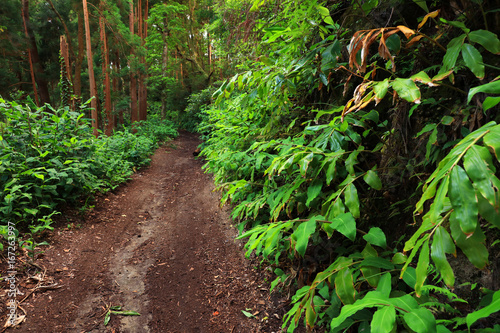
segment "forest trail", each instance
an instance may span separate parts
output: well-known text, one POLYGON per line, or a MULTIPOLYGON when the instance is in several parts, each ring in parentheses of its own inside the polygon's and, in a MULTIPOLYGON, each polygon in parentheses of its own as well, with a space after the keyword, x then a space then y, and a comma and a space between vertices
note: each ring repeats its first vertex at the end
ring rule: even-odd
POLYGON ((228 212, 219 207, 219 194, 213 191, 213 180, 201 168, 203 163, 193 157, 192 153, 200 142, 194 134, 181 132, 177 139, 157 150, 150 166, 137 172, 128 183, 98 199, 95 208, 83 218, 69 213, 63 217, 64 222, 49 238, 50 245, 36 263, 47 270, 44 278, 58 284, 62 288, 36 291, 21 304, 27 315, 26 321, 16 328, 6 331, 47 333, 52 332, 130 332, 135 333, 158 332, 278 332, 284 311, 282 301, 270 297, 267 289, 259 284, 265 279, 243 255, 243 244, 233 241, 236 233, 231 224, 228 212), (108 325, 104 327, 104 315, 107 306, 122 306, 123 310, 137 311, 141 316, 112 315, 108 325), (255 314, 254 319, 243 315, 242 310, 255 314))

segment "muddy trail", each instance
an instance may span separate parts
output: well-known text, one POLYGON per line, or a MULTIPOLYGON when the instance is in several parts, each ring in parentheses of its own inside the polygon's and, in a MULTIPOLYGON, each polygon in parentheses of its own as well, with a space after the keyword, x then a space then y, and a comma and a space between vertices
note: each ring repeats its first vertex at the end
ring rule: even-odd
MULTIPOLYGON (((19 314, 26 314, 25 322, 14 328, 8 328, 5 332, 134 332, 278 332, 285 312, 284 302, 276 297, 271 297, 267 286, 262 284, 266 274, 253 268, 255 264, 244 258, 243 243, 234 240, 236 234, 226 210, 219 207, 219 193, 213 192, 214 186, 210 175, 201 171, 202 162, 194 158, 192 153, 200 142, 195 135, 182 131, 177 139, 158 149, 150 166, 137 172, 128 183, 97 199, 93 209, 82 217, 75 211, 67 211, 55 231, 49 235, 50 246, 36 260, 37 267, 26 266, 25 270, 18 273, 20 299, 26 298, 20 305, 19 314), (112 315, 108 325, 104 326, 104 317, 109 306, 121 306, 123 310, 136 311, 140 316, 112 315), (249 312, 253 317, 246 316, 241 310, 249 312)), ((6 310, 3 306, 2 317, 6 319, 6 310)))

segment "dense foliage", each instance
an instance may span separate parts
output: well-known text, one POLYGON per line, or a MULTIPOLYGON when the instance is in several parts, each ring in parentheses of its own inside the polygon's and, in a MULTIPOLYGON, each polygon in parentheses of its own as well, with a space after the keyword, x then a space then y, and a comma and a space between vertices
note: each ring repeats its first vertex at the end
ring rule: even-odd
POLYGON ((257 47, 259 58, 241 64, 246 70, 227 80, 214 94, 215 103, 207 110, 199 131, 210 133, 202 153, 223 194, 222 202, 230 202, 249 256, 255 255, 278 276, 271 286, 295 289, 291 307, 284 319, 284 326, 290 333, 303 322, 310 331, 319 325, 330 331, 414 332, 499 331, 500 289, 498 282, 499 207, 500 127, 497 123, 500 86, 498 60, 500 41, 492 31, 498 31, 497 8, 484 1, 463 2, 458 9, 446 2, 364 1, 318 3, 310 1, 254 1, 252 9, 260 13, 255 23, 263 36, 257 47))
POLYGON ((53 109, 48 105, 38 109, 33 103, 21 104, 0 100, 1 127, 0 138, 0 185, 3 190, 0 194, 0 219, 5 226, 8 221, 16 223, 19 229, 35 228, 40 225, 48 227, 52 221, 50 217, 57 213, 60 204, 72 204, 97 191, 104 192, 127 180, 137 167, 147 165, 150 161, 149 157, 157 147, 159 143, 175 137, 177 133, 172 123, 154 118, 135 127, 135 135, 127 128, 109 137, 103 136, 96 139, 93 135, 88 119, 84 119, 84 113, 71 111, 67 108, 53 109))

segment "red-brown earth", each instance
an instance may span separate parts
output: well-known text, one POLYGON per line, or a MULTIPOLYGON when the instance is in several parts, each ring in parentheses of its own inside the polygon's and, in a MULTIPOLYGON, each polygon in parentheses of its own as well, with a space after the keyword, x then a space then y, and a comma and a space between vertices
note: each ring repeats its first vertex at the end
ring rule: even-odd
MULTIPOLYGON (((276 296, 271 296, 265 283, 266 271, 254 268, 258 264, 244 258, 243 243, 234 240, 237 233, 231 223, 228 211, 219 207, 219 193, 215 192, 211 175, 203 173, 201 161, 194 158, 192 153, 200 143, 195 135, 181 131, 179 138, 156 150, 150 166, 137 172, 130 181, 117 189, 97 198, 95 207, 81 216, 76 209, 67 209, 60 218, 56 229, 47 236, 50 246, 42 246, 44 254, 38 254, 34 265, 27 263, 27 258, 18 249, 18 301, 22 301, 18 310, 19 315, 26 315, 24 322, 13 328, 3 328, 8 332, 133 332, 279 332, 286 302, 276 296), (137 311, 141 316, 112 315, 108 326, 104 325, 105 314, 110 306, 122 306, 122 310, 137 311), (254 316, 249 318, 242 310, 254 316)), ((5 323, 7 319, 7 283, 2 283, 1 295, 4 305, 0 311, 5 323)), ((6 275, 5 256, 1 268, 2 277, 6 275)))

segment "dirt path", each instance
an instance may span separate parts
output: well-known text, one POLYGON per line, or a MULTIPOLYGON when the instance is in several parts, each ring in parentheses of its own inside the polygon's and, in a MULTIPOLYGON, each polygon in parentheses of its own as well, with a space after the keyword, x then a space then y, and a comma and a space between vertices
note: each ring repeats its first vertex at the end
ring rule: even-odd
MULTIPOLYGON (((271 298, 267 289, 259 284, 264 279, 243 256, 242 244, 234 241, 235 234, 226 211, 219 209, 219 194, 213 192, 212 178, 201 170, 202 162, 195 160, 192 153, 200 141, 193 135, 183 132, 172 144, 177 148, 163 147, 154 155, 151 166, 135 174, 130 182, 100 199, 93 211, 80 221, 77 215, 66 214, 63 227, 68 223, 70 227, 54 232, 50 240, 51 246, 37 262, 47 270, 44 278, 63 287, 57 289, 37 290, 21 305, 27 314, 26 321, 16 329, 6 330, 18 332, 138 332, 278 332, 284 312, 282 301, 271 298), (113 316, 107 326, 103 325, 105 307, 111 305, 139 312, 142 316, 113 316), (255 314, 255 318, 247 318, 241 310, 255 314)), ((20 289, 28 291, 31 284, 22 282, 20 289)))

